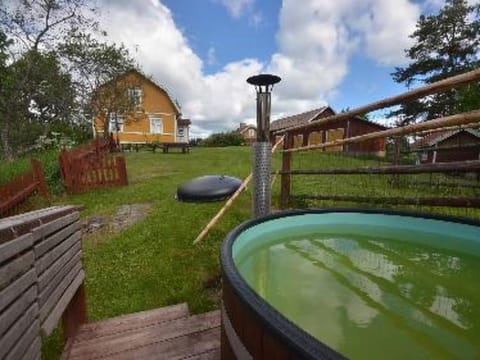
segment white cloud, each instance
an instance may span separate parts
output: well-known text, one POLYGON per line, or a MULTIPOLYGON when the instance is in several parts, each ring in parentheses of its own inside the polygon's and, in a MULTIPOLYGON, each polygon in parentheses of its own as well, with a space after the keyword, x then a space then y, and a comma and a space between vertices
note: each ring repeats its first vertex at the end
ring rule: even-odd
POLYGON ((254 1, 255 0, 215 0, 215 1, 220 3, 221 4, 225 7, 232 17, 237 18, 239 18, 247 9, 251 7, 254 1))
MULTIPOLYGON (((144 71, 160 84, 166 86, 181 104, 183 113, 193 121, 192 130, 197 135, 215 131, 234 129, 240 121, 253 122, 255 115, 255 91, 246 82, 246 77, 263 72, 271 72, 282 76, 282 82, 276 86, 273 95, 273 118, 322 106, 334 95, 349 70, 349 61, 355 52, 361 52, 383 64, 399 64, 403 62, 403 50, 409 41, 407 36, 419 13, 418 7, 405 0, 367 0, 360 2, 352 0, 303 0, 300 7, 298 0, 283 0, 277 36, 278 50, 266 64, 256 59, 241 59, 225 65, 221 70, 213 74, 206 75, 202 66, 215 60, 215 48, 210 48, 204 61, 194 53, 186 37, 175 23, 169 9, 156 0, 101 0, 101 8, 108 9, 102 23, 114 40, 125 44, 133 52, 137 48, 137 58, 144 71), (131 27, 124 24, 136 24, 131 27)), ((254 0, 220 0, 233 16, 239 16, 252 5, 254 0)))
POLYGON ((207 55, 207 64, 211 66, 211 65, 215 65, 217 63, 216 56, 215 48, 214 47, 210 47, 208 50, 207 55))
POLYGON ((352 22, 356 30, 360 32, 361 36, 365 45, 365 51, 368 56, 382 64, 387 65, 395 65, 404 64, 406 61, 404 50, 412 45, 414 41, 408 37, 415 30, 415 26, 420 14, 420 7, 411 3, 407 0, 389 0, 388 2, 381 0, 372 0, 367 8, 363 10, 359 9, 356 10, 356 22, 352 22))
POLYGON ((256 29, 258 29, 262 23, 263 21, 263 16, 261 12, 259 11, 251 15, 249 19, 249 24, 255 28, 256 29))

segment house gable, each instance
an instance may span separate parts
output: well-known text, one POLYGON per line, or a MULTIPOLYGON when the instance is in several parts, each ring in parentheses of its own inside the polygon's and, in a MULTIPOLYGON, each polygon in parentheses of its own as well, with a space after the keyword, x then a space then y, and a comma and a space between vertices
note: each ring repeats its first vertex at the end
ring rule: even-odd
MULTIPOLYGON (((171 97, 167 91, 139 72, 135 70, 131 70, 122 76, 126 83, 131 84, 141 91, 141 101, 132 113, 126 114, 119 114, 121 121, 121 126, 119 126, 118 139, 122 143, 176 142, 179 127, 187 128, 187 135, 190 120, 186 119, 180 119, 181 114, 178 104, 171 97)), ((94 127, 97 133, 103 132, 103 120, 98 118, 95 121, 94 127)), ((188 141, 188 135, 185 139, 185 131, 182 131, 182 139, 188 141)))

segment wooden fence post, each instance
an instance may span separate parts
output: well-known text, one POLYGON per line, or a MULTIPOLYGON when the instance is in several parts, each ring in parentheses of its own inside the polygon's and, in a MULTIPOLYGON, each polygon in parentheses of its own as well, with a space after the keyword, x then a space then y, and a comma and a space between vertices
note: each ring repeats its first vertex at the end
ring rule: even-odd
POLYGON ((119 176, 119 185, 128 185, 128 181, 126 167, 125 159, 126 158, 118 156, 120 157, 116 157, 116 165, 119 176))
POLYGON ((73 337, 77 332, 80 325, 88 322, 87 310, 86 295, 84 285, 84 283, 82 283, 76 292, 71 301, 65 310, 62 317, 63 323, 63 329, 65 342, 68 339, 73 337))
MULTIPOLYGON (((282 209, 287 208, 289 204, 290 200, 291 184, 291 175, 288 173, 282 173, 281 178, 281 184, 280 205, 282 209)), ((292 153, 288 152, 282 152, 282 172, 289 172, 291 169, 292 153)), ((287 132, 284 139, 283 148, 285 150, 291 148, 293 145, 293 137, 291 133, 287 132)))
MULTIPOLYGON (((397 136, 396 136, 392 139, 394 140, 393 159, 393 165, 396 166, 400 165, 401 155, 401 137, 397 136)), ((398 187, 399 183, 399 176, 394 174, 393 176, 392 174, 392 185, 396 187, 398 187)))
POLYGON ((31 164, 35 181, 39 184, 38 185, 39 192, 45 199, 49 200, 49 196, 48 189, 46 185, 45 178, 41 163, 37 160, 35 159, 31 159, 31 164))

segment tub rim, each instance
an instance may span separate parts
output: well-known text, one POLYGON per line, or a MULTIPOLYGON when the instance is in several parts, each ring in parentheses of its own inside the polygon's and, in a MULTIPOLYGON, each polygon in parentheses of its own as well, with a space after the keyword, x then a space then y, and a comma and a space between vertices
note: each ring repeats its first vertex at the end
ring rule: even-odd
POLYGON ((233 259, 232 249, 235 241, 242 232, 254 226, 272 220, 287 217, 309 214, 344 213, 353 213, 401 216, 445 221, 480 227, 480 221, 464 217, 432 214, 412 211, 372 209, 344 208, 337 208, 333 209, 319 209, 291 210, 283 211, 256 219, 247 220, 236 227, 228 233, 221 247, 220 258, 222 277, 227 280, 232 290, 244 303, 259 322, 279 339, 287 348, 292 349, 302 358, 310 360, 321 359, 345 359, 344 355, 334 350, 324 343, 312 336, 288 319, 259 296, 256 291, 249 286, 237 269, 233 259))

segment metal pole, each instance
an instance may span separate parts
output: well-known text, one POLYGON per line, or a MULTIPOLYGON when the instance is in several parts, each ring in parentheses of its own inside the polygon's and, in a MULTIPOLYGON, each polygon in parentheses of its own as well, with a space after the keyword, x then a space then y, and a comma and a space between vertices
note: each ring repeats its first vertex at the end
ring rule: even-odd
POLYGON ((253 218, 257 218, 268 215, 271 209, 271 178, 271 154, 272 146, 270 142, 270 123, 271 101, 271 91, 274 84, 279 82, 281 78, 273 75, 265 74, 251 77, 246 81, 255 86, 257 91, 257 134, 256 141, 253 145, 253 173, 252 210, 253 218))

